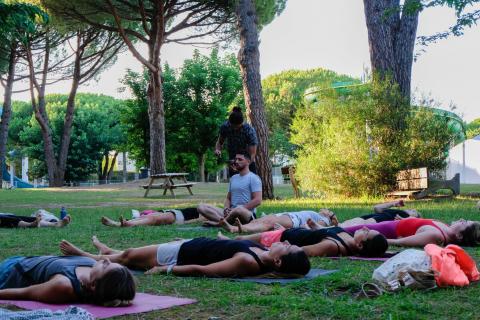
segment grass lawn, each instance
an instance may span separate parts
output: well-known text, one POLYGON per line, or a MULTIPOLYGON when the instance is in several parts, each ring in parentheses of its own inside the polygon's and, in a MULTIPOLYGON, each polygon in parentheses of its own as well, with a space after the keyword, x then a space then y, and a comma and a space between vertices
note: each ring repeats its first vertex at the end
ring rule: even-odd
MULTIPOLYGON (((336 260, 313 258, 312 267, 340 270, 335 273, 310 281, 286 285, 265 285, 196 278, 183 278, 162 275, 139 276, 139 292, 163 294, 197 299, 199 303, 138 315, 119 317, 123 319, 205 319, 218 316, 223 319, 348 319, 352 318, 393 319, 466 319, 479 318, 475 307, 480 305, 480 285, 474 284, 466 288, 445 288, 424 292, 406 290, 396 294, 387 294, 375 299, 354 298, 362 283, 370 281, 372 272, 381 263, 353 261, 345 259, 336 260)), ((105 215, 116 218, 122 215, 129 218, 131 209, 195 206, 202 201, 222 205, 227 184, 198 184, 193 189, 195 196, 188 196, 185 191, 179 190, 176 198, 160 196, 159 190, 152 190, 150 198, 143 198, 143 191, 136 187, 122 188, 107 186, 95 189, 64 189, 6 190, 0 191, 0 212, 9 212, 21 215, 29 215, 39 207, 58 214, 61 206, 65 206, 73 219, 72 224, 62 229, 0 229, 1 243, 0 258, 18 255, 60 254, 58 244, 61 239, 66 239, 86 250, 94 251, 89 238, 95 234, 108 245, 119 249, 168 241, 176 237, 216 236, 216 230, 203 232, 179 230, 176 226, 142 227, 124 229, 107 227, 100 224, 100 216, 105 215)), ((322 199, 293 199, 289 186, 276 187, 276 195, 284 200, 265 201, 257 211, 267 213, 327 207, 333 209, 342 220, 370 212, 372 205, 382 200, 370 199, 326 200, 322 199)), ((480 220, 480 212, 474 207, 479 198, 461 197, 454 199, 440 199, 408 202, 406 207, 417 208, 426 218, 433 218, 449 222, 459 218, 480 220)), ((480 250, 469 248, 469 253, 479 262, 480 250)), ((464 189, 470 192, 479 192, 480 186, 470 187, 464 189)))

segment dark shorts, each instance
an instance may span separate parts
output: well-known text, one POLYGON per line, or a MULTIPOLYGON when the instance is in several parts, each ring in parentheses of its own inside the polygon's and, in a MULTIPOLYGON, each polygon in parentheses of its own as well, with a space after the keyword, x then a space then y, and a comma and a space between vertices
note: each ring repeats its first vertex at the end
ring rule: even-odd
POLYGON ((403 210, 395 209, 386 209, 381 212, 382 213, 377 213, 361 216, 361 218, 366 220, 367 219, 373 218, 377 223, 382 222, 389 221, 393 221, 397 215, 403 218, 408 218, 409 216, 410 215, 403 210))
POLYGON ((185 222, 186 221, 196 219, 200 218, 199 217, 199 213, 197 209, 198 208, 186 208, 184 209, 180 209, 184 217, 185 222))
POLYGON ((0 289, 3 289, 4 286, 11 273, 14 269, 14 265, 18 262, 24 259, 26 257, 20 256, 15 256, 6 259, 0 263, 0 289))
POLYGON ((18 227, 18 222, 22 221, 30 223, 35 221, 37 219, 34 217, 23 216, 19 216, 8 214, 0 214, 0 227, 3 228, 14 228, 18 227))

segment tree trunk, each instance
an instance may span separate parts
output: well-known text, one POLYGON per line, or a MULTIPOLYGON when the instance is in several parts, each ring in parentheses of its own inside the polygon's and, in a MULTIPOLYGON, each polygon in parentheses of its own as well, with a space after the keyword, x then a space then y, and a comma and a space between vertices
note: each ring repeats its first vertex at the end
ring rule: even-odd
POLYGON ((198 156, 198 161, 199 165, 198 169, 199 171, 199 178, 201 182, 205 182, 205 170, 206 154, 201 154, 203 155, 198 156))
MULTIPOLYGON (((8 134, 9 122, 11 118, 12 111, 11 110, 11 99, 14 80, 15 74, 17 47, 15 44, 12 44, 10 49, 7 81, 6 82, 4 96, 3 109, 1 117, 0 130, 0 183, 2 182, 3 178, 3 167, 5 163, 6 150, 6 146, 8 138, 8 134)), ((3 187, 0 184, 0 189, 3 187)))
POLYGON ((122 173, 123 182, 126 183, 127 181, 127 158, 125 150, 123 153, 122 151, 122 160, 123 166, 122 170, 123 174, 122 173))
POLYGON ((252 0, 239 0, 236 8, 237 24, 240 36, 240 48, 238 56, 242 77, 247 117, 256 131, 259 141, 256 158, 257 172, 262 181, 263 199, 272 199, 274 196, 273 192, 272 167, 268 154, 268 128, 266 119, 261 85, 259 44, 255 8, 252 0))
POLYGON ((71 89, 68 98, 63 130, 60 146, 58 158, 58 165, 56 169, 55 179, 54 186, 62 186, 64 182, 67 160, 71 138, 71 134, 74 116, 75 103, 75 99, 79 85, 81 76, 80 74, 81 64, 81 53, 79 52, 80 44, 80 37, 81 36, 77 35, 77 48, 75 57, 74 66, 71 89))
POLYGON ((114 167, 117 159, 117 157, 119 153, 118 151, 115 151, 114 156, 111 161, 110 166, 108 170, 107 176, 107 180, 111 180, 111 179, 113 172, 114 167))
MULTIPOLYGON (((364 0, 364 6, 368 36, 371 65, 374 78, 378 77, 383 78, 386 74, 390 73, 396 83, 398 83, 400 91, 410 101, 411 87, 411 75, 413 60, 413 53, 418 23, 419 10, 412 12, 406 12, 406 9, 400 12, 400 0, 364 0)), ((413 3, 419 0, 406 0, 404 4, 404 8, 413 3)))
POLYGON ((149 116, 150 134, 150 169, 152 175, 166 172, 165 141, 165 122, 164 115, 163 92, 162 84, 160 63, 157 63, 158 69, 155 71, 149 70, 149 76, 150 76, 147 94, 149 106, 148 112, 149 116))

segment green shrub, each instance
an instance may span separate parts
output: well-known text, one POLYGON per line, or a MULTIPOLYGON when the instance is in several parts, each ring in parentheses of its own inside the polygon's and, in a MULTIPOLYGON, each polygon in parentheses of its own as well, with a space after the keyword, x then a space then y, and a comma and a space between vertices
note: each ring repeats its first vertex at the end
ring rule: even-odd
POLYGON ((297 145, 297 176, 303 190, 322 195, 336 195, 353 196, 382 194, 394 186, 396 172, 401 169, 421 167, 427 167, 431 169, 440 169, 444 167, 451 136, 446 119, 435 115, 429 108, 421 108, 411 107, 399 93, 396 86, 388 81, 369 85, 352 87, 347 93, 340 93, 333 89, 323 91, 317 102, 312 105, 308 105, 298 110, 292 125, 292 135, 291 142, 297 145))

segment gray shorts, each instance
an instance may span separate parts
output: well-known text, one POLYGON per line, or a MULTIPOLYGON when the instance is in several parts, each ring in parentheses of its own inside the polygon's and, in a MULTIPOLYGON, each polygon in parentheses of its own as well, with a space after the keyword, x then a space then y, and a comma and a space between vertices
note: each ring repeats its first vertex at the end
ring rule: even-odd
POLYGON ((330 224, 330 222, 328 218, 316 212, 312 211, 301 211, 297 212, 292 212, 275 214, 278 216, 283 215, 288 215, 292 221, 293 228, 297 228, 305 226, 307 223, 308 219, 312 219, 315 222, 323 221, 328 227, 330 224))
POLYGON ((171 209, 166 212, 172 212, 175 216, 175 224, 184 224, 185 219, 183 214, 180 210, 172 209, 171 209))
POLYGON ((182 239, 184 240, 175 241, 158 245, 157 250, 157 261, 158 265, 162 266, 167 265, 174 265, 177 263, 178 255, 180 248, 183 243, 192 240, 190 239, 182 239))

